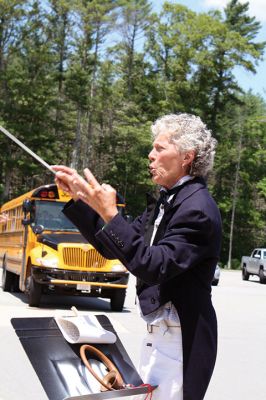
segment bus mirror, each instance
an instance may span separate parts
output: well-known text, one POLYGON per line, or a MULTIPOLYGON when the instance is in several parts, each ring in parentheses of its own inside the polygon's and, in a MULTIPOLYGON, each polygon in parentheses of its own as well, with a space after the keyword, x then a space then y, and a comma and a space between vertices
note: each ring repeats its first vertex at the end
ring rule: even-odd
POLYGON ((27 213, 31 211, 32 209, 32 202, 28 199, 27 199, 23 201, 23 209, 24 213, 27 213))
POLYGON ((27 226, 28 224, 29 226, 31 222, 30 219, 24 218, 22 220, 22 225, 27 226))
POLYGON ((42 225, 34 225, 36 226, 32 226, 32 229, 35 234, 41 234, 43 232, 44 228, 44 226, 42 225))

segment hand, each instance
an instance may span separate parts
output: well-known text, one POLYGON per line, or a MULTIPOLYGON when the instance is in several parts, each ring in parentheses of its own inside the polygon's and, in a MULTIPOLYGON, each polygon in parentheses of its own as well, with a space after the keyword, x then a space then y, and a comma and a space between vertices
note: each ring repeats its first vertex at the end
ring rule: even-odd
POLYGON ((116 204, 116 191, 110 185, 106 184, 99 185, 99 183, 87 167, 84 171, 85 176, 87 180, 83 178, 73 169, 63 166, 54 166, 52 167, 56 172, 56 176, 55 181, 62 190, 70 194, 70 195, 75 201, 81 199, 98 213, 107 224, 118 212, 116 204))
POLYGON ((75 201, 79 199, 78 198, 75 187, 73 184, 73 181, 79 178, 82 179, 76 171, 76 170, 65 166, 59 165, 54 165, 56 166, 52 166, 52 169, 57 172, 56 173, 55 181, 59 188, 70 195, 75 201))
POLYGON ((81 199, 96 211, 102 218, 106 223, 110 222, 113 217, 118 214, 116 203, 116 191, 111 185, 105 184, 100 185, 99 183, 87 167, 84 172, 87 182, 83 179, 74 180, 74 184, 77 189, 77 196, 81 199))

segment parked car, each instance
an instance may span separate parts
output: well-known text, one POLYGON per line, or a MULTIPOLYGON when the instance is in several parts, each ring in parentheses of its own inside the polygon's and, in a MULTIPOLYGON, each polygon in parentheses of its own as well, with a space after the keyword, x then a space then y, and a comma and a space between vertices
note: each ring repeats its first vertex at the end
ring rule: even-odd
POLYGON ((218 264, 217 263, 214 275, 212 282, 212 286, 217 286, 219 282, 220 276, 220 268, 218 264))
POLYGON ((255 275, 259 277, 260 281, 260 283, 265 284, 266 282, 266 248, 257 248, 252 251, 250 258, 249 256, 243 256, 241 260, 242 278, 244 280, 248 280, 250 276, 251 275, 255 275))

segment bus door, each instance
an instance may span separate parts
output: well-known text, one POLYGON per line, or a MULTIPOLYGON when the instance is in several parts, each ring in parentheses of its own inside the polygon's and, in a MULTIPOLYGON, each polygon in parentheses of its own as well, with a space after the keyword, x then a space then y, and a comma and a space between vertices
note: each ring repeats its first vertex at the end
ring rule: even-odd
POLYGON ((72 224, 62 212, 62 210, 66 202, 60 202, 45 200, 25 200, 23 203, 24 218, 22 222, 24 226, 23 253, 22 272, 20 278, 20 288, 24 291, 26 287, 26 282, 30 275, 29 271, 27 271, 27 261, 30 251, 35 247, 38 240, 38 235, 39 235, 46 231, 53 235, 53 231, 57 235, 61 232, 79 232, 77 228, 72 224))

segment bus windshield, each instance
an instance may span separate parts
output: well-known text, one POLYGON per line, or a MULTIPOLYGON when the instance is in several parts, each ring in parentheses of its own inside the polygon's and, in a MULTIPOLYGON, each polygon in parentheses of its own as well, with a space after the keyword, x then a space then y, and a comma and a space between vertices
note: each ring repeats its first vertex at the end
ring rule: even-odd
POLYGON ((65 231, 78 232, 78 230, 64 214, 63 214, 62 210, 66 202, 61 202, 41 201, 35 200, 35 212, 34 225, 42 225, 46 230, 61 231, 65 231))

